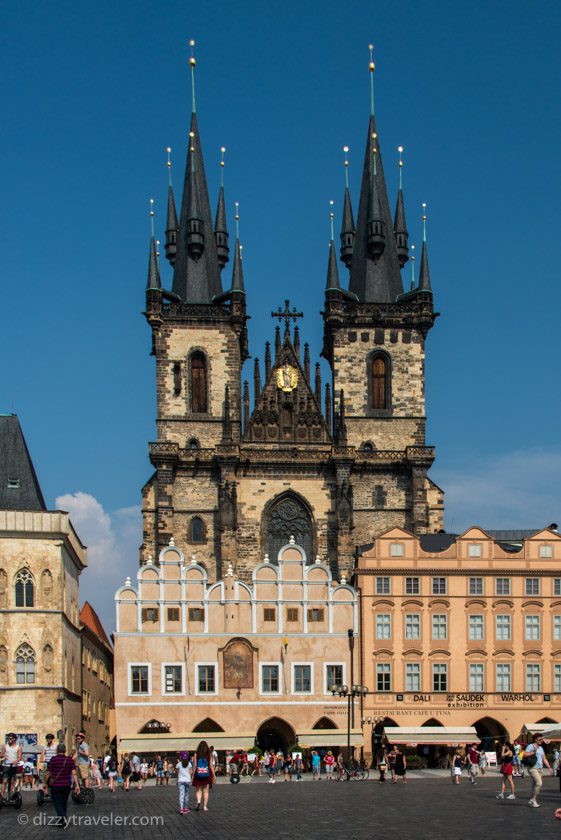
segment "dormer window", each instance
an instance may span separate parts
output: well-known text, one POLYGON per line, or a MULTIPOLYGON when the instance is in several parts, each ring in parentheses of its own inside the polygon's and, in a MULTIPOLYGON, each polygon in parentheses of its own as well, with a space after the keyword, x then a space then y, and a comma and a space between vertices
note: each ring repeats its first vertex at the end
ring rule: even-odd
POLYGON ((8 489, 19 489, 20 485, 20 483, 19 478, 8 478, 8 482, 7 483, 8 489))

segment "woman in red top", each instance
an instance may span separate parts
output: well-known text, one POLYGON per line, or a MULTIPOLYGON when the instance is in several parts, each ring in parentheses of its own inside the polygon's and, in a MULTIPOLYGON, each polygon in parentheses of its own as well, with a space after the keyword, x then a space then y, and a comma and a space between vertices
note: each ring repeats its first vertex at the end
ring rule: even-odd
POLYGON ((64 743, 58 743, 56 753, 49 762, 45 780, 50 790, 52 801, 58 818, 57 825, 66 827, 67 804, 73 780, 75 792, 79 793, 80 789, 76 767, 72 758, 66 756, 66 747, 64 743))

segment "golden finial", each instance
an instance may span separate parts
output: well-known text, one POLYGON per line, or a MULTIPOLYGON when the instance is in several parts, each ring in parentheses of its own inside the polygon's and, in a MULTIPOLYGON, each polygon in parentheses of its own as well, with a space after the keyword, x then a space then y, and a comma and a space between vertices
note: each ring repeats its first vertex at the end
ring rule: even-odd
POLYGON ((158 266, 158 270, 160 266, 160 240, 155 240, 156 251, 156 255, 158 266))
POLYGON ((195 133, 192 131, 189 132, 190 144, 190 151, 193 152, 194 152, 194 141, 195 133))
POLYGON ((334 239, 334 212, 333 208, 334 206, 334 201, 330 199, 329 205, 330 203, 330 223, 331 241, 335 240, 334 239))
POLYGON ((348 180, 348 165, 349 167, 348 156, 349 149, 348 145, 343 147, 344 156, 345 178, 345 184, 347 189, 349 185, 348 180))
POLYGON ((413 243, 411 246, 411 290, 415 289, 415 272, 414 268, 415 256, 414 252, 415 250, 415 246, 413 243))
POLYGON ((377 175, 377 147, 376 143, 377 137, 377 133, 373 132, 371 136, 372 140, 372 144, 373 162, 374 175, 377 175))
POLYGON ((373 59, 373 55, 374 45, 369 43, 368 47, 370 55, 369 70, 372 74, 374 72, 375 68, 375 64, 373 59))
POLYGON ((402 174, 403 162, 402 155, 404 151, 404 147, 402 146, 398 146, 397 149, 399 156, 399 188, 401 191, 402 187, 402 174))
POLYGON ((166 149, 167 155, 167 160, 168 178, 169 184, 171 187, 172 182, 171 181, 171 153, 172 149, 168 146, 166 149))
POLYGON ((220 149, 221 155, 220 168, 221 166, 221 173, 220 184, 222 188, 223 186, 223 177, 225 162, 224 157, 226 150, 226 149, 223 145, 220 149))
POLYGON ((154 235, 154 199, 150 198, 149 202, 150 206, 150 213, 149 211, 150 219, 151 236, 153 239, 154 235))
POLYGON ((189 40, 190 54, 189 63, 191 67, 195 67, 196 65, 196 60, 194 54, 194 48, 196 43, 194 39, 189 40))
POLYGON ((236 239, 239 239, 239 202, 235 202, 235 210, 236 232, 236 239))
POLYGON ((374 83, 373 79, 374 75, 375 65, 373 58, 373 52, 374 46, 371 44, 369 44, 370 58, 369 66, 370 76, 370 80, 371 116, 374 116, 374 83))
POLYGON ((423 202, 422 204, 423 216, 422 214, 423 228, 423 242, 426 242, 426 226, 427 216, 426 212, 427 206, 426 202, 423 202))
POLYGON ((191 39, 189 42, 190 51, 190 55, 189 62, 191 70, 192 96, 192 112, 196 113, 195 81, 195 73, 196 61, 194 55, 195 40, 191 39))

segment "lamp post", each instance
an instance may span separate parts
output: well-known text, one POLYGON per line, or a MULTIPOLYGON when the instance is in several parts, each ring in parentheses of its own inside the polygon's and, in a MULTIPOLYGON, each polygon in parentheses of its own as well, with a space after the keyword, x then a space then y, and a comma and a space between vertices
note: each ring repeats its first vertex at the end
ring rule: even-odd
POLYGON ((367 687, 359 685, 352 685, 349 687, 345 685, 333 685, 329 689, 334 696, 345 697, 347 700, 347 754, 346 777, 346 781, 350 781, 351 775, 350 763, 351 717, 351 704, 355 697, 364 697, 368 692, 367 687))

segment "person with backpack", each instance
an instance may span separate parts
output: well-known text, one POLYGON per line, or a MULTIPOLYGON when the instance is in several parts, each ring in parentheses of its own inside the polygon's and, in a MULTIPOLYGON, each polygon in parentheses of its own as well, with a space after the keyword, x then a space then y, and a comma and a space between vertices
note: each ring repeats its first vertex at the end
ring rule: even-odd
POLYGON ((200 741, 196 752, 193 785, 196 790, 196 811, 200 810, 202 800, 204 812, 208 811, 207 802, 208 804, 209 791, 215 779, 212 757, 209 747, 206 741, 200 741))
POLYGON ((540 806, 537 800, 542 784, 542 771, 545 765, 549 770, 552 775, 553 773, 552 769, 547 759, 542 745, 543 739, 539 733, 533 734, 533 742, 526 747, 522 761, 528 771, 532 781, 532 791, 528 804, 532 807, 536 808, 540 806))
POLYGON ((188 753, 182 752, 179 760, 176 766, 178 784, 179 804, 179 813, 183 815, 190 813, 188 805, 189 799, 189 793, 192 781, 192 764, 189 759, 188 753))
POLYGON ((113 753, 111 753, 107 756, 106 769, 109 786, 110 793, 115 793, 115 781, 117 777, 118 773, 118 764, 116 755, 113 753))
POLYGON ((123 790, 128 792, 130 788, 130 778, 132 771, 130 758, 128 753, 125 753, 122 760, 121 765, 121 776, 123 780, 123 790))

